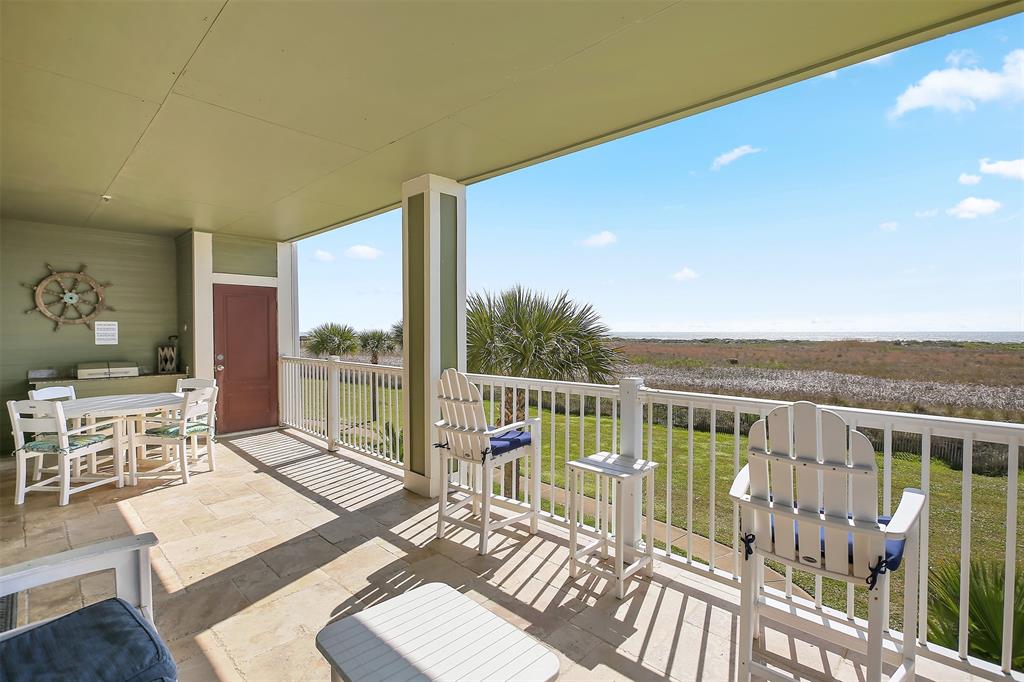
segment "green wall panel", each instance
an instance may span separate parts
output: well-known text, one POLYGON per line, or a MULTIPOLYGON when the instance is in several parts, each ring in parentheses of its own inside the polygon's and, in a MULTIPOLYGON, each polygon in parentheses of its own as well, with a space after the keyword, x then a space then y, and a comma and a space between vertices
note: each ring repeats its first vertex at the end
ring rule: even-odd
POLYGON ((457 312, 458 264, 457 197, 441 193, 440 198, 440 342, 440 366, 442 370, 447 368, 458 367, 458 343, 457 312))
POLYGON ((176 252, 177 294, 177 315, 179 342, 178 359, 178 366, 180 371, 192 374, 194 359, 194 335, 193 331, 194 321, 193 298, 194 285, 193 270, 193 233, 189 232, 178 237, 175 241, 176 252))
POLYGON ((227 235, 212 234, 213 272, 221 273, 273 277, 277 277, 277 242, 252 239, 227 235))
MULTIPOLYGON (((24 398, 28 389, 26 373, 29 369, 51 367, 68 372, 79 362, 115 360, 135 362, 152 372, 156 367, 156 347, 178 332, 177 277, 176 248, 173 238, 11 220, 0 222, 0 391, 3 401, 24 398), (106 301, 117 310, 103 313, 98 319, 119 321, 119 344, 115 346, 96 346, 92 331, 82 325, 67 326, 55 332, 52 323, 37 313, 24 314, 33 305, 32 292, 20 283, 35 283, 47 274, 46 262, 59 270, 77 270, 83 264, 88 265, 88 272, 101 282, 110 282, 106 301)), ((7 412, 3 409, 2 432, 3 454, 10 454, 12 440, 7 412)))
POLYGON ((415 410, 415 406, 424 404, 427 394, 423 377, 427 359, 425 355, 426 349, 423 337, 418 331, 423 329, 425 321, 424 299, 423 295, 425 234, 424 194, 417 194, 408 198, 407 222, 408 226, 408 251, 409 313, 407 323, 411 333, 408 340, 408 368, 409 386, 406 398, 409 406, 409 432, 412 436, 408 445, 411 470, 422 475, 425 471, 426 453, 422 451, 421 442, 425 427, 422 412, 415 410))

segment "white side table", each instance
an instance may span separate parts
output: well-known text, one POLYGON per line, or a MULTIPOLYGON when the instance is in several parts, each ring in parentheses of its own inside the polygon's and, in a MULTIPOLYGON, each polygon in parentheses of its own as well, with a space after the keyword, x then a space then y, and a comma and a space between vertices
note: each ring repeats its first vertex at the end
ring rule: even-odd
POLYGON ((325 626, 316 636, 316 646, 332 667, 332 679, 359 682, 400 680, 407 681, 443 680, 475 682, 480 680, 518 682, 548 682, 559 677, 559 659, 553 652, 532 637, 445 583, 429 583, 325 626))
POLYGON ((568 517, 570 525, 570 578, 576 579, 581 569, 616 582, 618 599, 623 599, 626 580, 643 568, 648 576, 654 576, 654 473, 658 463, 607 452, 601 452, 569 463, 567 486, 569 502, 568 517), (624 527, 625 521, 624 493, 633 485, 638 497, 646 481, 646 539, 644 553, 627 565, 624 527), (595 476, 595 518, 600 537, 582 548, 578 547, 578 527, 583 524, 585 476, 589 473, 595 476), (614 572, 583 561, 589 556, 599 552, 607 559, 611 535, 614 546, 614 572), (614 486, 614 497, 610 493, 614 486))

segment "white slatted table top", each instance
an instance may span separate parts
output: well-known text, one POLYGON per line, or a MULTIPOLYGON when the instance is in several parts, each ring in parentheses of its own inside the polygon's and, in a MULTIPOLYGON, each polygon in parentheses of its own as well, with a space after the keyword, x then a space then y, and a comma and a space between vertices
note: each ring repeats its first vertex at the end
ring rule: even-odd
POLYGON ((576 460, 570 461, 568 465, 570 469, 594 473, 612 478, 625 480, 649 474, 659 465, 655 462, 626 456, 608 452, 601 452, 576 460))
POLYGON ((147 413, 165 408, 173 408, 181 405, 184 393, 151 393, 149 394, 130 394, 90 397, 64 401, 62 405, 65 416, 70 419, 86 417, 121 417, 147 413))
POLYGON ((317 648, 344 679, 355 681, 463 680, 476 682, 485 680, 530 681, 546 682, 558 678, 559 661, 556 655, 532 637, 453 588, 441 583, 429 583, 326 626, 316 636, 317 648))

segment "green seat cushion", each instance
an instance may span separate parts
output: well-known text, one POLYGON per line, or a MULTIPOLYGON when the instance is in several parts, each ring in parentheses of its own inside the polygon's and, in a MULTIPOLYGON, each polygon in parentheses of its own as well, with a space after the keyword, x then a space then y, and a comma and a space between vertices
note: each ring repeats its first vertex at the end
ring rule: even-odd
MULTIPOLYGON (((180 425, 176 424, 170 424, 146 430, 146 434, 174 438, 179 437, 180 425)), ((204 422, 191 422, 186 427, 186 436, 208 432, 208 425, 204 422)))
MULTIPOLYGON (((61 449, 59 445, 57 434, 42 434, 38 439, 26 444, 25 447, 26 451, 49 453, 57 452, 61 449)), ((110 434, 105 434, 97 433, 95 434, 76 434, 68 436, 68 450, 72 451, 93 445, 110 439, 110 434)))

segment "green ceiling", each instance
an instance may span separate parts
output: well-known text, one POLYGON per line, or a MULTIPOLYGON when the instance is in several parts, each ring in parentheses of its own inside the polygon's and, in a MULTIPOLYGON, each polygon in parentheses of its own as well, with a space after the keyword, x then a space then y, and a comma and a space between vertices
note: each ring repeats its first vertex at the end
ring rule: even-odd
POLYGON ((0 110, 2 183, 0 205, 3 217, 171 235, 191 228, 277 240, 291 239, 396 206, 401 182, 427 171, 470 182, 720 105, 908 45, 1021 11, 1024 3, 983 0, 797 0, 710 2, 435 2, 71 1, 3 0, 2 6, 2 104, 0 110))

